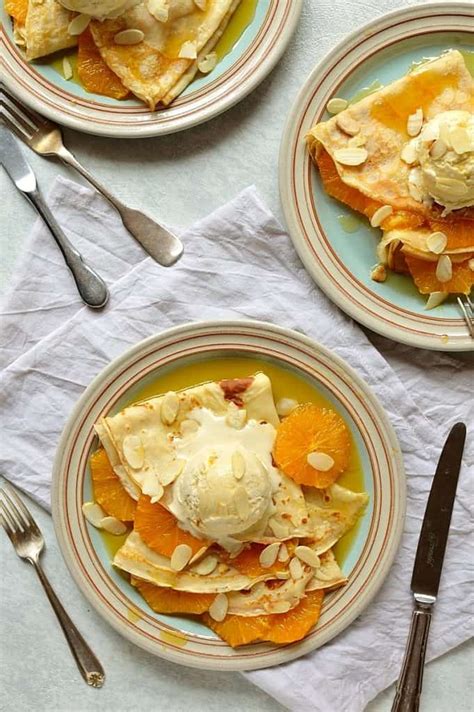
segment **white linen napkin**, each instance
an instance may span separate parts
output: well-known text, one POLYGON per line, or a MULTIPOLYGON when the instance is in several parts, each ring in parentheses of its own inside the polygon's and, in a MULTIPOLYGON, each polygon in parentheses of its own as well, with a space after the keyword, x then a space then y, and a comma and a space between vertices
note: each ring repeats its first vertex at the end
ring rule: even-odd
MULTIPOLYGON (((56 216, 76 246, 109 284, 112 299, 103 313, 82 306, 62 257, 41 222, 36 224, 0 313, 0 358, 5 430, 0 445, 0 462, 5 476, 48 509, 53 456, 63 425, 77 398, 100 369, 131 345, 170 326, 196 320, 240 318, 261 319, 303 332, 337 352, 367 381, 378 396, 398 434, 408 474, 408 509, 404 537, 395 563, 375 601, 346 631, 314 653, 278 668, 248 673, 249 679, 292 710, 360 712, 370 700, 397 677, 410 618, 409 578, 425 504, 439 452, 449 428, 458 420, 472 421, 470 368, 455 358, 399 347, 379 339, 401 371, 402 380, 361 329, 327 300, 303 269, 285 232, 260 200, 253 187, 182 234, 186 252, 178 265, 167 269, 155 264, 127 234, 116 214, 96 193, 69 181, 57 179, 49 201, 56 216)), ((473 529, 472 499, 469 495, 469 469, 473 464, 471 435, 460 478, 440 592, 430 636, 428 658, 436 657, 470 637, 473 571, 469 539, 473 529)))

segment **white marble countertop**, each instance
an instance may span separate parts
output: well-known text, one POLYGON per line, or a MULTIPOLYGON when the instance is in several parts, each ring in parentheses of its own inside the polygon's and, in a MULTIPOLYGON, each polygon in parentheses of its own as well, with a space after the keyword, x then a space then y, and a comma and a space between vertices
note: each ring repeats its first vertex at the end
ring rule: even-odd
MULTIPOLYGON (((305 77, 318 60, 350 30, 393 8, 393 0, 306 0, 300 25, 284 59, 262 85, 239 105, 209 123, 183 133, 163 138, 132 141, 105 139, 64 131, 68 147, 118 196, 162 218, 167 224, 186 225, 212 211, 251 183, 255 183, 270 208, 281 218, 277 177, 279 143, 288 108, 305 77)), ((86 687, 79 676, 60 631, 32 570, 14 555, 6 536, 0 535, 2 568, 0 606, 1 637, 0 674, 4 695, 0 708, 17 712, 126 712, 166 709, 172 712, 187 710, 264 712, 284 708, 236 673, 211 673, 179 667, 151 656, 132 646, 101 620, 84 599, 70 577, 58 549, 50 516, 32 503, 32 511, 44 533, 48 545, 43 564, 60 598, 107 669, 107 683, 100 692, 86 687)), ((427 666, 421 712, 471 712, 473 693, 473 645, 468 643, 427 666)), ((0 170, 0 194, 2 198, 2 218, 0 226, 0 289, 5 290, 36 215, 0 170)), ((78 181, 78 176, 54 162, 29 154, 28 158, 45 192, 58 172, 78 181)), ((389 712, 394 690, 388 689, 369 705, 366 712, 389 712)))

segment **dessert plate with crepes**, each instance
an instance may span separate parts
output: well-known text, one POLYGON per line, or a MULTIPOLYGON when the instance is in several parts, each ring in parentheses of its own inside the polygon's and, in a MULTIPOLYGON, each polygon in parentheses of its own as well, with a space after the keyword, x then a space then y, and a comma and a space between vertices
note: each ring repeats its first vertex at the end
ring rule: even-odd
POLYGON ((254 669, 282 663, 319 647, 350 624, 372 598, 388 572, 401 536, 405 506, 404 474, 399 446, 389 423, 370 390, 343 361, 305 337, 261 322, 210 322, 176 328, 140 343, 105 369, 82 396, 65 429, 54 468, 53 510, 57 534, 68 565, 80 588, 105 619, 130 640, 153 653, 182 664, 213 669, 254 669))
POLYGON ((343 41, 308 78, 291 112, 282 143, 280 163, 281 198, 292 239, 309 272, 331 299, 356 320, 386 337, 415 346, 443 350, 471 350, 474 346, 457 299, 467 299, 474 281, 474 62, 471 5, 463 3, 421 5, 397 11, 372 23, 343 41))

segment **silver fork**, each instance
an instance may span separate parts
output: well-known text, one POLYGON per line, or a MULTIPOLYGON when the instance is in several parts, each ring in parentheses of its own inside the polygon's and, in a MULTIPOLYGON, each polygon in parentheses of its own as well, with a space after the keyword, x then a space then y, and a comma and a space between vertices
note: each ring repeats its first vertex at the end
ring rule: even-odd
POLYGON ((164 266, 172 266, 183 254, 183 245, 179 238, 141 211, 128 207, 109 192, 75 157, 64 145, 60 128, 56 125, 20 103, 17 99, 7 93, 4 86, 0 84, 0 114, 12 131, 33 150, 40 155, 57 157, 74 168, 108 200, 118 212, 126 229, 158 263, 164 266))
POLYGON ((470 335, 474 340, 474 305, 469 296, 464 296, 464 302, 463 298, 458 296, 457 301, 462 313, 468 329, 470 335))
POLYGON ((0 522, 8 535, 19 557, 26 560, 33 565, 61 626, 81 674, 88 685, 98 688, 103 685, 105 678, 105 673, 100 663, 83 638, 69 617, 53 590, 39 563, 39 558, 44 546, 44 539, 37 525, 29 511, 11 487, 5 486, 0 492, 0 522))

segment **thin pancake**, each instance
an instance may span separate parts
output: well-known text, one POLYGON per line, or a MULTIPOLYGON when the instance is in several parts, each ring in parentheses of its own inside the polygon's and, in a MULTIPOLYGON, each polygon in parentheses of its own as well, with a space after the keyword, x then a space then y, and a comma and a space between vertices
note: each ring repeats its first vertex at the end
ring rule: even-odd
POLYGON ((24 30, 20 31, 26 45, 26 60, 33 60, 76 45, 77 37, 70 36, 67 30, 74 13, 67 10, 55 0, 29 0, 24 30))

